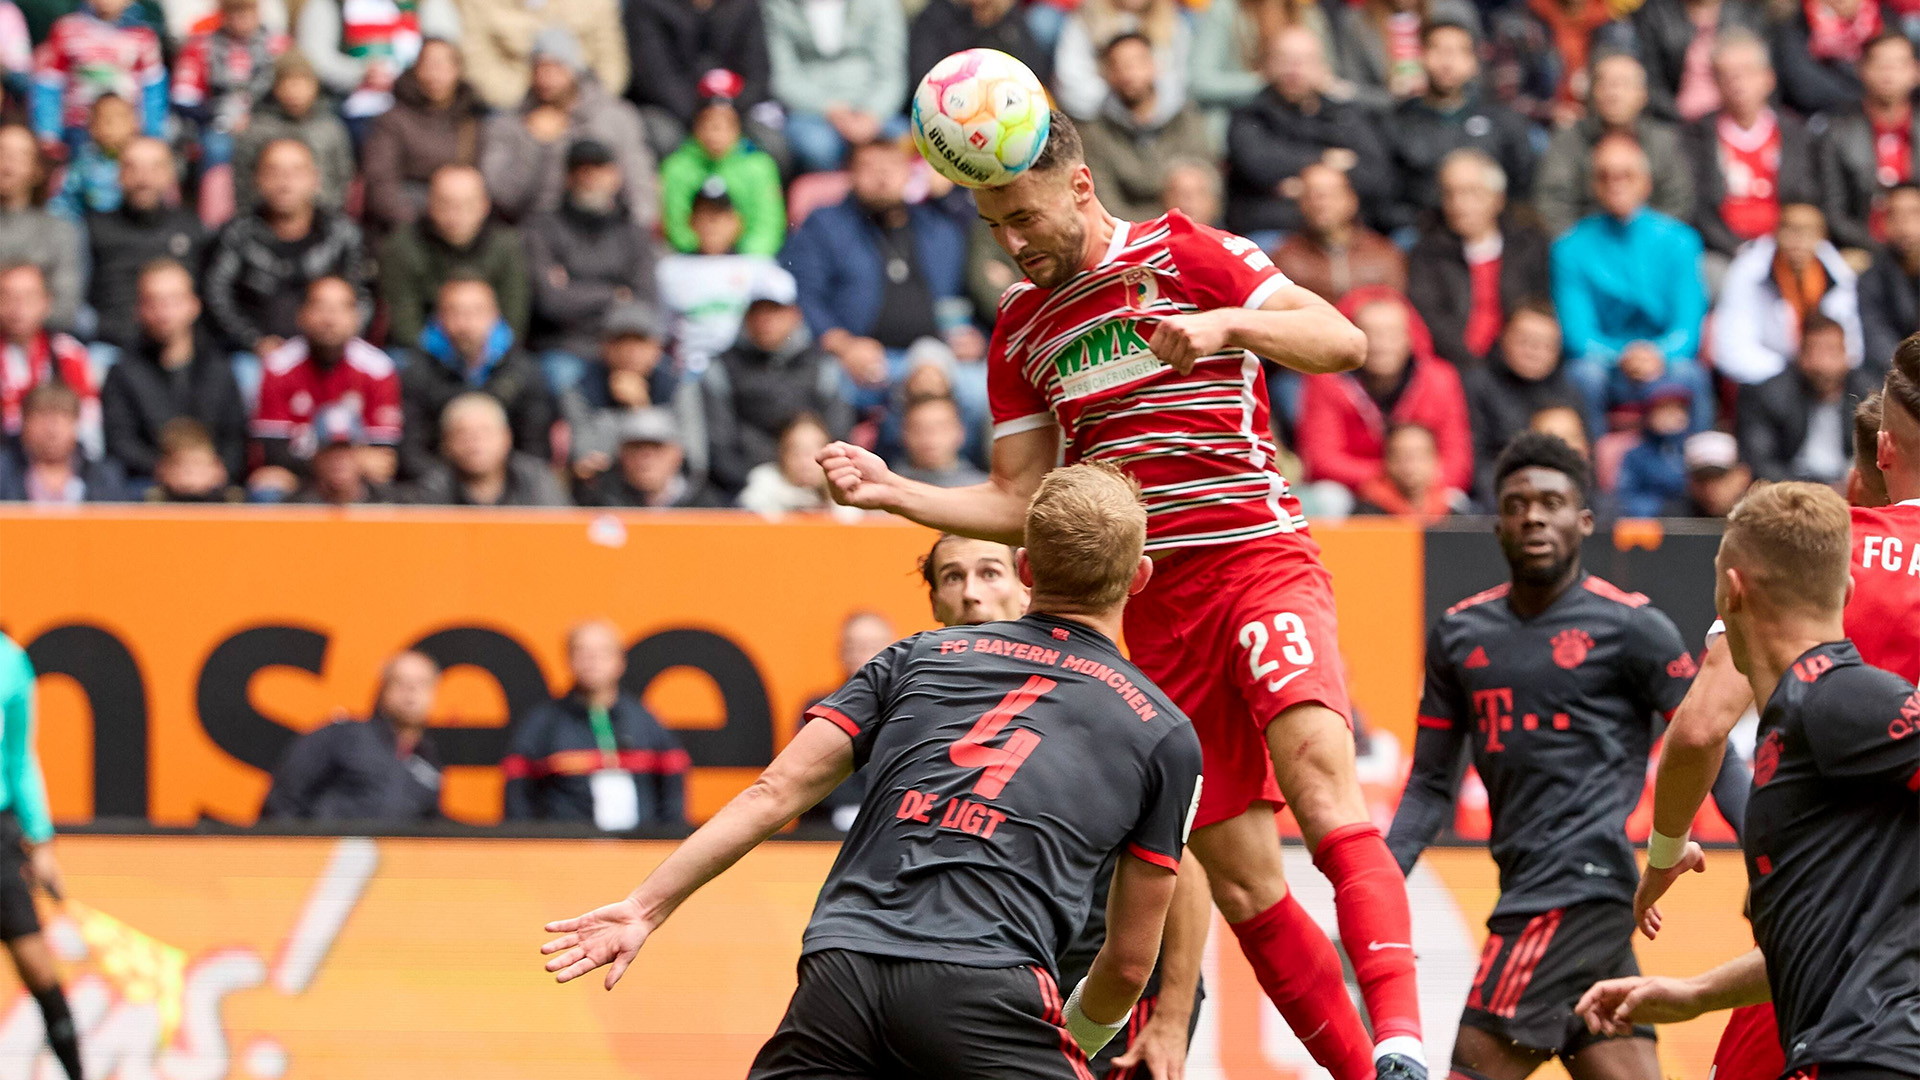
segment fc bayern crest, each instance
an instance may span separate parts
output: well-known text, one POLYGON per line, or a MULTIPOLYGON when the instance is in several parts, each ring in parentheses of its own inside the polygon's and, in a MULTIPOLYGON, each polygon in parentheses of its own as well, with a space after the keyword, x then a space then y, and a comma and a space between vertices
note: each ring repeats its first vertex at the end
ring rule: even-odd
POLYGON ((1575 628, 1565 630, 1554 636, 1551 642, 1553 658, 1556 664, 1564 669, 1572 670, 1584 662, 1594 643, 1592 638, 1583 630, 1575 628))
POLYGON ((1784 739, 1778 729, 1770 732, 1756 747, 1753 760, 1753 782, 1756 787, 1763 786, 1770 782, 1776 773, 1784 739))
POLYGON ((1144 268, 1135 268, 1126 272, 1122 278, 1123 285, 1127 291, 1127 301, 1130 307, 1137 309, 1148 309, 1157 301, 1159 295, 1156 277, 1151 270, 1144 268))

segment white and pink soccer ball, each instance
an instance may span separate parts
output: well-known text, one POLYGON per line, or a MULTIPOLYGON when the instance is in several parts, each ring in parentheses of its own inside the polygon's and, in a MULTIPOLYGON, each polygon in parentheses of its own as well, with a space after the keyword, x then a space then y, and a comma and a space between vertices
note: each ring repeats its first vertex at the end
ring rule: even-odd
POLYGON ((1043 150, 1050 127, 1050 105, 1047 93, 1034 73, 1016 57, 993 49, 971 49, 949 55, 933 67, 918 86, 911 102, 911 131, 917 149, 936 170, 958 185, 970 188, 994 187, 1007 183, 1030 167, 1043 150))

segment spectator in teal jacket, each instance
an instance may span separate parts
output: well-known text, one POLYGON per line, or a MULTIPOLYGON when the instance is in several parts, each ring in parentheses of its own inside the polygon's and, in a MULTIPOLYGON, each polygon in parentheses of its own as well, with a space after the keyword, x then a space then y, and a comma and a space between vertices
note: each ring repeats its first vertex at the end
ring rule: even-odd
POLYGON ((786 235, 785 203, 778 166, 772 157, 743 138, 741 118, 735 105, 745 85, 741 76, 722 68, 707 72, 699 82, 701 103, 692 121, 690 137, 664 159, 661 167, 664 229, 668 240, 676 250, 691 254, 700 248, 690 220, 695 196, 716 176, 741 219, 742 230, 733 254, 772 256, 779 253, 786 235))
POLYGON ((1593 149, 1592 179, 1600 210, 1584 218, 1554 243, 1551 258, 1553 295, 1562 325, 1569 374, 1587 397, 1591 430, 1604 431, 1607 411, 1643 400, 1647 388, 1657 380, 1670 379, 1685 385, 1693 395, 1693 426, 1704 429, 1713 422, 1713 399, 1706 374, 1697 361, 1701 324, 1709 306, 1700 269, 1703 242, 1692 227, 1646 206, 1653 186, 1647 156, 1630 135, 1605 136, 1593 149))

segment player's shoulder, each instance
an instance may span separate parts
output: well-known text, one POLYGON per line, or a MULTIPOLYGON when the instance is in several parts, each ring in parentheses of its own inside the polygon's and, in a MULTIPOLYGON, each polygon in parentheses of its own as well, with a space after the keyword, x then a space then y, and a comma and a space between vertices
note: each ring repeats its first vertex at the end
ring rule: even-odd
POLYGON ((1851 520, 1855 530, 1854 543, 1859 544, 1862 539, 1862 529, 1911 536, 1920 536, 1920 500, 1910 500, 1905 502, 1884 506, 1874 507, 1850 506, 1851 520))
POLYGON ((1438 624, 1442 626, 1459 621, 1461 616, 1466 615, 1470 617, 1483 616, 1492 613, 1486 608, 1494 603, 1505 599, 1511 591, 1511 583, 1503 583, 1471 595, 1453 604, 1444 611, 1438 624))
POLYGON ((1030 279, 1022 278, 1011 285, 1001 294, 998 304, 998 311, 1003 316, 1010 316, 1017 319, 1032 311, 1045 294, 1030 279))
POLYGON ((1829 705, 1836 714, 1868 716, 1888 709, 1904 714, 1909 723, 1920 723, 1920 700, 1913 685, 1899 675, 1867 663, 1851 640, 1825 644, 1804 655, 1791 666, 1781 679, 1781 686, 1795 688, 1792 696, 1808 707, 1825 711, 1829 705))
POLYGON ((1648 609, 1651 602, 1646 594, 1626 590, 1596 575, 1588 574, 1583 580, 1580 586, 1585 592, 1599 598, 1608 605, 1630 610, 1648 609))

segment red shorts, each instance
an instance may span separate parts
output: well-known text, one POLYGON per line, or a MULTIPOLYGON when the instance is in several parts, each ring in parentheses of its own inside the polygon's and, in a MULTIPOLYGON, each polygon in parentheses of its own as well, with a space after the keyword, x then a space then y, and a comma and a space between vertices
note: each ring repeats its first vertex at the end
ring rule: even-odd
POLYGON ((1317 559, 1317 549, 1302 537, 1282 535, 1233 544, 1183 549, 1158 560, 1148 588, 1125 608, 1125 634, 1131 660, 1191 718, 1204 751, 1204 782, 1195 828, 1234 818, 1259 801, 1283 805, 1264 735, 1266 727, 1286 709, 1305 703, 1320 703, 1351 719, 1345 671, 1337 643, 1337 622, 1330 575, 1317 559))
POLYGON ((1732 1011, 1713 1059, 1710 1080, 1777 1080, 1785 1070, 1786 1063, 1778 1032, 1775 1014, 1771 1002, 1738 1008, 1732 1011))

